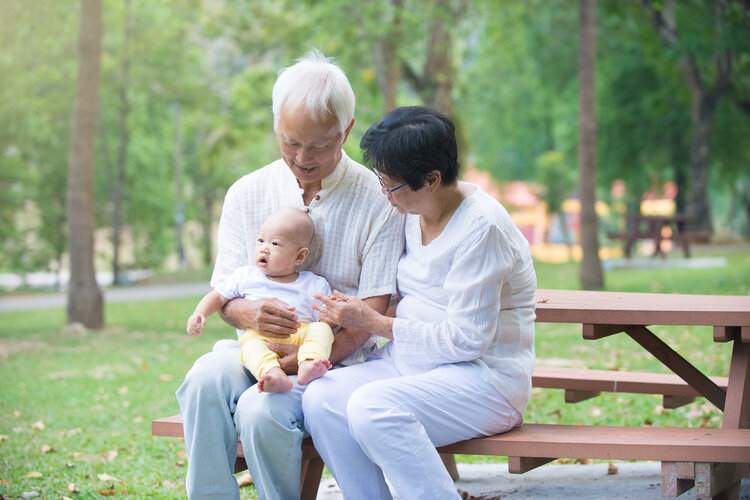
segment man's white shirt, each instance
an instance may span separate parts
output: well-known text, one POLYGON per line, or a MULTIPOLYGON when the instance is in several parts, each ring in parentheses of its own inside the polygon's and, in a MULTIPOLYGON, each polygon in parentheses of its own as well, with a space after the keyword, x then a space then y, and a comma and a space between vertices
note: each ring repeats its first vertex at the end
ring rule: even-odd
MULTIPOLYGON (((295 207, 308 210, 316 228, 312 252, 303 268, 324 277, 330 284, 333 290, 363 298, 396 293, 396 271, 404 246, 404 217, 393 208, 382 193, 376 175, 341 152, 342 157, 334 172, 322 180, 322 188, 308 206, 304 205, 301 187, 284 161, 280 159, 241 178, 232 185, 226 194, 219 226, 217 259, 210 285, 215 288, 236 269, 254 263, 255 240, 260 227, 268 216, 283 207, 295 207)), ((344 365, 359 362, 374 348, 375 342, 373 338, 345 361, 344 365)))

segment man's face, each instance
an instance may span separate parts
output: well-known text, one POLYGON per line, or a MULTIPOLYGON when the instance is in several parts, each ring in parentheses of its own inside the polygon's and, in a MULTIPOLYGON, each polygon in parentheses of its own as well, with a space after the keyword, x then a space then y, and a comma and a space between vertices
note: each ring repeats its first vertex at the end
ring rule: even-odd
POLYGON ((315 121, 303 111, 294 111, 284 110, 280 115, 276 133, 282 157, 302 187, 318 184, 334 171, 341 157, 341 148, 348 135, 351 125, 342 133, 339 128, 338 122, 333 114, 322 122, 315 121))

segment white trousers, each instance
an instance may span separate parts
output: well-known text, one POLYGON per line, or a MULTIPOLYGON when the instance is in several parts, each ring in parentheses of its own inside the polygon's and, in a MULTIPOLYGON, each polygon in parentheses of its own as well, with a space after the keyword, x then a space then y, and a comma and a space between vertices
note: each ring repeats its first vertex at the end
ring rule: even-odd
POLYGON ((302 397, 306 428, 312 437, 316 448, 333 474, 346 500, 392 499, 384 475, 400 498, 412 500, 458 499, 458 493, 435 448, 462 440, 504 432, 521 424, 522 417, 493 386, 480 378, 480 367, 470 363, 445 365, 417 375, 401 376, 388 356, 357 365, 333 370, 309 385, 302 397))

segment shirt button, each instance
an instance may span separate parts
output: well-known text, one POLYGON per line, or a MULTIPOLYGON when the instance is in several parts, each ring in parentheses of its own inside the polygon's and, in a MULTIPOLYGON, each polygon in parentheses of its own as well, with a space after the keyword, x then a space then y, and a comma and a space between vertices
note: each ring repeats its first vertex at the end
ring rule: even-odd
POLYGON ((316 195, 315 198, 316 200, 320 200, 320 195, 316 195))
POLYGON ((307 207, 305 208, 305 212, 309 214, 310 213, 310 209, 311 208, 307 207))

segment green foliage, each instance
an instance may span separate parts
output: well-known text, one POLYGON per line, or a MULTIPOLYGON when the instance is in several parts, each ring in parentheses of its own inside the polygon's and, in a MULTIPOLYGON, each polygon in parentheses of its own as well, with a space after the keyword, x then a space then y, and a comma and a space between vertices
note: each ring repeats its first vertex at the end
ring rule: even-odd
POLYGON ((537 178, 538 182, 544 186, 545 193, 544 198, 547 205, 548 212, 553 213, 558 213, 561 211, 563 202, 571 195, 575 185, 576 177, 576 169, 566 162, 562 153, 555 151, 549 151, 544 153, 537 159, 536 166, 537 178))

